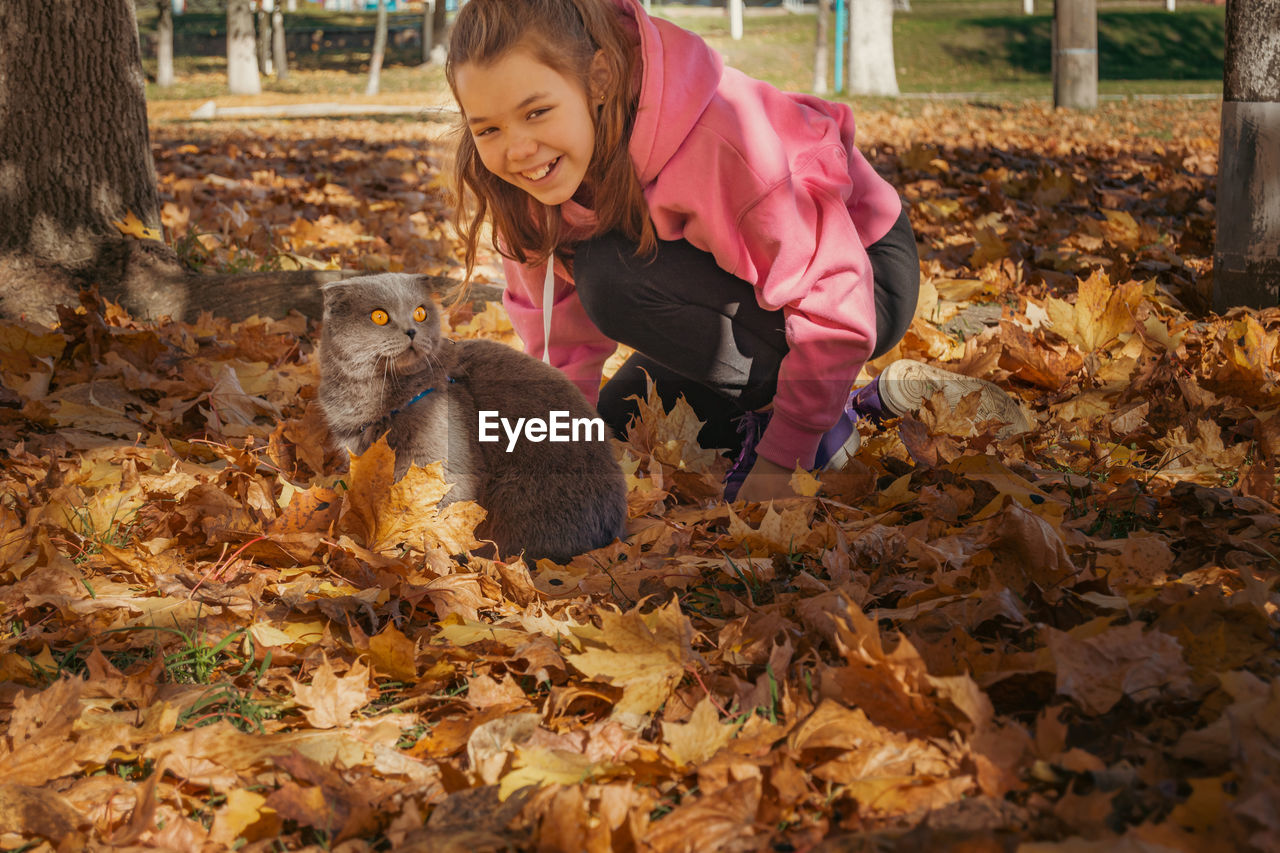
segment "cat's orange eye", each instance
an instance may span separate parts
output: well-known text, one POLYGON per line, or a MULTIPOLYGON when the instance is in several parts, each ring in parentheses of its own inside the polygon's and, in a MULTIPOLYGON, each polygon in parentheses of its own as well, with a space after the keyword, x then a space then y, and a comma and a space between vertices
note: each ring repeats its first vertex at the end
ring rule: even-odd
POLYGON ((385 310, 379 309, 375 309, 370 316, 373 323, 380 326, 386 325, 389 321, 389 315, 385 310))
POLYGON ((424 321, 427 316, 427 311, 425 307, 420 305, 414 311, 413 316, 415 321, 420 322, 424 321))

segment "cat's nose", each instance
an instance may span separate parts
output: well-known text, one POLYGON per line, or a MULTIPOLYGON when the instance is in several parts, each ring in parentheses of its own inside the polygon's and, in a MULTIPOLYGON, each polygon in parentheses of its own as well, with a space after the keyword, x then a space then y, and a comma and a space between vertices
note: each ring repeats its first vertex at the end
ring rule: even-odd
POLYGON ((412 340, 416 337, 416 329, 411 327, 405 330, 405 334, 412 340))

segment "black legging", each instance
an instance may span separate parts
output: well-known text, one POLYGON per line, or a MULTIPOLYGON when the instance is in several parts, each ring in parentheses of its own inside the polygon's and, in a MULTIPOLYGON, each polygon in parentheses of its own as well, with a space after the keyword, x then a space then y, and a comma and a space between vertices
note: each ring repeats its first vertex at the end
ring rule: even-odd
MULTIPOLYGON (((619 437, 638 408, 628 397, 646 395, 645 372, 651 376, 668 410, 682 394, 704 425, 698 440, 703 447, 729 448, 736 452, 741 440, 734 422, 744 412, 763 408, 773 400, 781 361, 788 351, 782 310, 767 311, 758 304, 753 286, 718 267, 713 256, 684 241, 660 241, 656 255, 637 257, 635 244, 613 232, 577 244, 574 262, 575 284, 586 314, 605 335, 637 350, 602 388, 597 409, 619 437)), ((905 209, 889 232, 866 250, 873 270, 877 341, 873 357, 881 355, 901 340, 914 315, 919 289, 919 262, 914 236, 905 209)))

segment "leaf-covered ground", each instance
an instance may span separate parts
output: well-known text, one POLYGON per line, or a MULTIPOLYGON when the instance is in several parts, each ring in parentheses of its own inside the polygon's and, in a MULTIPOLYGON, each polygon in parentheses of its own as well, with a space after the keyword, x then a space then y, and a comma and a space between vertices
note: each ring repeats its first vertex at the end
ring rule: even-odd
MULTIPOLYGON (((631 536, 564 566, 449 557, 469 542, 474 508, 437 509, 439 469, 427 467, 392 485, 385 446, 349 464, 329 450, 316 406, 315 326, 303 320, 142 324, 91 299, 64 309, 59 329, 0 324, 0 845, 3 849, 642 850, 1274 850, 1280 847, 1280 662, 1276 642, 1280 538, 1274 459, 1280 446, 1280 310, 1212 316, 1199 310, 1211 270, 1217 107, 1173 102, 1067 117, 1036 106, 862 114, 862 144, 912 203, 926 280, 920 313, 899 353, 1001 381, 1035 414, 1034 431, 1002 443, 962 403, 864 432, 863 451, 844 472, 794 482, 813 495, 769 507, 723 504, 717 484, 724 462, 695 446, 688 412, 649 408, 617 451, 630 477, 631 536)), ((350 123, 154 129, 167 226, 188 259, 217 266, 308 264, 457 273, 435 147, 415 124, 350 123)), ((513 339, 500 308, 463 306, 446 320, 454 335, 513 339)))

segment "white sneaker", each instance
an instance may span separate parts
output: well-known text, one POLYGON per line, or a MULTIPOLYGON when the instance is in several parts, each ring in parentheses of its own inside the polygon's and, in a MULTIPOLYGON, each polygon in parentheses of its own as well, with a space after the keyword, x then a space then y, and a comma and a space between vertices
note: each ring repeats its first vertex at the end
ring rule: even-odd
POLYGON ((883 406, 891 412, 899 415, 917 412, 925 401, 939 391, 943 392, 948 403, 954 407, 963 397, 976 391, 982 394, 974 421, 997 420, 1007 425, 996 434, 999 439, 1029 431, 1033 422, 1017 401, 997 385, 987 380, 954 373, 938 367, 906 359, 893 361, 879 376, 879 394, 883 406))

